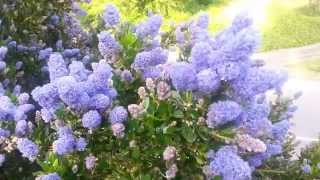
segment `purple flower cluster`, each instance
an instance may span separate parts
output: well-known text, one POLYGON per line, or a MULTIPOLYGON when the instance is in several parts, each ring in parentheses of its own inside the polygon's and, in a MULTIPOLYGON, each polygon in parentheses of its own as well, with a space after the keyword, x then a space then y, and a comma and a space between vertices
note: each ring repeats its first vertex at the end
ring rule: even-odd
POLYGON ((22 156, 27 158, 31 161, 34 161, 36 158, 39 152, 39 150, 38 145, 37 145, 30 140, 26 138, 19 138, 17 142, 17 146, 18 150, 22 153, 22 156))
POLYGON ((0 47, 0 72, 2 72, 6 67, 6 63, 4 61, 6 55, 8 51, 8 48, 6 47, 0 47))
POLYGON ((146 38, 148 37, 153 38, 158 35, 160 28, 162 24, 162 16, 158 15, 152 15, 144 22, 143 22, 136 27, 136 33, 138 37, 142 38, 146 38))
MULTIPOLYGON (((282 114, 278 122, 273 124, 270 119, 271 105, 271 100, 264 96, 268 91, 280 92, 282 85, 286 82, 287 78, 286 74, 281 71, 272 71, 263 66, 258 66, 251 60, 251 56, 257 48, 259 43, 259 37, 252 25, 252 21, 247 16, 243 15, 236 17, 231 26, 214 37, 211 37, 207 29, 209 21, 207 15, 201 15, 196 21, 179 26, 176 31, 176 37, 182 52, 190 53, 190 57, 181 59, 187 62, 175 62, 170 69, 170 75, 171 83, 178 92, 191 91, 200 97, 212 97, 221 96, 218 100, 214 100, 208 108, 206 121, 209 128, 218 128, 222 126, 232 127, 238 134, 238 139, 234 142, 243 151, 250 151, 252 154, 242 157, 242 154, 228 146, 224 146, 216 153, 214 158, 209 158, 211 170, 208 174, 220 175, 224 179, 251 179, 251 167, 256 167, 261 165, 263 161, 273 156, 282 152, 282 145, 290 126, 289 120, 296 109, 295 105, 289 107, 286 113, 282 114)), ((147 59, 149 58, 146 54, 143 58, 147 59)))
POLYGON ((142 72, 144 79, 149 78, 156 78, 160 76, 161 74, 161 69, 158 65, 166 63, 168 59, 168 55, 167 51, 166 51, 160 47, 157 47, 153 49, 148 51, 144 51, 137 54, 135 58, 134 62, 131 67, 142 72))
POLYGON ((83 115, 82 122, 83 127, 91 129, 96 128, 101 124, 101 117, 98 111, 94 110, 90 110, 92 111, 89 111, 83 115))
POLYGON ((92 63, 92 67, 93 71, 86 69, 82 62, 78 61, 71 62, 68 69, 62 56, 56 53, 51 55, 48 63, 51 82, 41 87, 35 88, 32 92, 33 97, 43 109, 41 111, 44 120, 49 121, 54 117, 54 111, 63 105, 63 104, 77 111, 97 110, 102 111, 106 110, 111 104, 112 99, 116 96, 115 90, 109 86, 109 82, 112 76, 111 68, 103 59, 98 63, 92 63))
POLYGON ((71 133, 73 133, 71 129, 71 128, 65 126, 59 128, 57 133, 58 135, 58 139, 53 142, 53 151, 59 155, 63 155, 71 153, 75 151, 75 150, 79 151, 83 151, 85 148, 87 144, 84 138, 78 138, 78 139, 71 133))
POLYGON ((248 163, 249 162, 244 161, 237 153, 237 151, 235 147, 229 146, 224 146, 217 151, 214 158, 210 163, 210 168, 213 173, 214 171, 214 174, 219 175, 225 180, 236 180, 234 179, 241 180, 250 180, 252 171, 248 163))
POLYGON ((60 176, 56 173, 51 173, 49 174, 43 175, 36 178, 36 180, 61 180, 60 176))
POLYGON ((104 11, 103 15, 103 19, 107 27, 111 27, 116 25, 119 24, 120 21, 120 17, 118 9, 113 5, 112 4, 108 4, 110 5, 107 5, 104 11))
POLYGON ((99 42, 98 47, 100 52, 102 56, 107 57, 108 57, 112 56, 117 55, 120 50, 120 44, 113 38, 109 32, 104 31, 100 33, 99 32, 98 37, 99 42))
MULTIPOLYGON (((78 61, 72 61, 68 67, 67 66, 63 56, 58 53, 53 53, 50 57, 48 63, 50 78, 50 82, 40 87, 36 87, 32 92, 32 98, 42 107, 41 114, 42 118, 46 123, 56 118, 55 113, 59 108, 67 107, 83 116, 81 120, 84 128, 93 129, 98 128, 102 121, 105 112, 110 106, 111 108, 112 101, 117 95, 116 90, 110 86, 111 79, 113 74, 112 69, 105 60, 100 60, 99 62, 91 64, 92 70, 86 68, 82 62, 78 61)), ((70 128, 64 127, 60 127, 58 131, 58 139, 53 142, 53 151, 60 155, 68 154, 76 150, 83 151, 87 144, 85 138, 76 138, 70 128)), ((124 121, 127 116, 120 111, 113 114, 113 117, 118 118, 119 121, 124 121)))
POLYGON ((120 106, 115 106, 109 114, 109 122, 110 122, 113 133, 116 137, 122 137, 124 136, 124 132, 125 128, 123 123, 128 119, 128 113, 126 109, 124 107, 120 106))
POLYGON ((219 102, 211 104, 208 111, 207 118, 207 122, 208 126, 213 128, 214 127, 221 125, 223 125, 229 122, 236 120, 236 118, 238 118, 242 112, 241 106, 235 102, 233 101, 219 101, 219 102))

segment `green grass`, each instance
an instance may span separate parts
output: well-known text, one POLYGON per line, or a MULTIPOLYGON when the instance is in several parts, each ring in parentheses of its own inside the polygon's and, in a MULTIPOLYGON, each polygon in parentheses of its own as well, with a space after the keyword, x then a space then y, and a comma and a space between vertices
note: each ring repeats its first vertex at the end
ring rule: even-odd
POLYGON ((138 22, 145 18, 148 10, 153 11, 160 13, 165 16, 164 26, 165 28, 174 23, 186 21, 195 16, 199 13, 206 11, 210 14, 210 30, 216 31, 222 29, 227 23, 226 21, 218 16, 221 11, 231 0, 175 0, 171 2, 170 0, 157 0, 161 3, 150 3, 144 11, 134 6, 129 2, 136 1, 134 0, 92 0, 91 4, 89 5, 84 4, 83 7, 88 11, 88 16, 83 19, 84 24, 91 23, 94 27, 98 23, 96 20, 102 13, 104 9, 105 5, 111 3, 116 5, 120 10, 122 18, 130 22, 138 22))
MULTIPOLYGON (((272 0, 271 6, 267 7, 267 19, 265 23, 259 27, 262 35, 262 43, 260 51, 267 51, 284 48, 297 47, 320 42, 320 12, 316 12, 308 7, 308 0, 272 0)), ((172 1, 166 0, 157 0, 163 4, 154 4, 148 5, 147 9, 155 11, 165 15, 164 29, 174 22, 183 22, 198 15, 199 12, 206 11, 210 16, 210 29, 212 32, 216 32, 222 29, 231 23, 231 20, 226 18, 221 12, 227 8, 229 4, 241 0, 176 0, 172 1), (176 4, 165 2, 177 2, 176 4)), ((102 12, 106 4, 112 3, 119 7, 123 18, 131 22, 138 22, 146 16, 147 10, 142 10, 130 5, 128 2, 137 1, 135 0, 92 0, 91 5, 83 5, 88 11, 89 16, 84 19, 85 23, 97 24, 97 18, 102 12)), ((150 0, 139 0, 142 1, 152 1, 150 0)))
POLYGON ((320 42, 320 13, 315 13, 312 9, 308 7, 308 0, 273 0, 272 4, 270 5, 268 14, 269 14, 267 26, 263 27, 262 30, 263 38, 262 51, 266 51, 276 49, 284 48, 297 47, 319 42, 320 42))

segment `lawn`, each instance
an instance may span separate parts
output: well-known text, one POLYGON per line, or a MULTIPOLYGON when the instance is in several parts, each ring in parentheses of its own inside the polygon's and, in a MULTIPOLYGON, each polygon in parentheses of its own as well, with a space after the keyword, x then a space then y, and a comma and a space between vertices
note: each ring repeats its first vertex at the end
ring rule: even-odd
MULTIPOLYGON (((316 12, 309 8, 308 4, 308 0, 264 0, 270 2, 265 8, 266 14, 266 18, 264 23, 257 22, 258 28, 261 32, 262 38, 262 43, 260 51, 267 51, 277 49, 303 46, 314 43, 320 42, 320 12, 316 12)), ((156 0, 161 3, 151 4, 153 3, 148 4, 147 8, 158 12, 159 11, 165 15, 165 27, 167 27, 174 22, 183 22, 205 11, 210 14, 210 30, 213 32, 217 32, 227 26, 231 21, 230 17, 226 16, 226 11, 234 11, 230 13, 237 13, 239 8, 230 9, 230 7, 236 4, 255 2, 256 3, 258 1, 248 0, 177 0, 173 1, 163 0, 156 0), (176 4, 166 2, 177 2, 176 4)), ((85 18, 84 22, 96 23, 95 19, 103 10, 106 3, 114 3, 120 8, 121 14, 131 21, 140 21, 148 13, 127 2, 153 2, 149 0, 134 1, 136 0, 92 0, 91 5, 86 5, 85 7, 88 11, 89 16, 85 18)))
POLYGON ((316 12, 311 9, 308 5, 308 0, 273 0, 273 1, 268 8, 268 23, 262 29, 263 39, 262 50, 265 51, 276 49, 284 48, 297 47, 319 42, 320 42, 320 12, 316 12))

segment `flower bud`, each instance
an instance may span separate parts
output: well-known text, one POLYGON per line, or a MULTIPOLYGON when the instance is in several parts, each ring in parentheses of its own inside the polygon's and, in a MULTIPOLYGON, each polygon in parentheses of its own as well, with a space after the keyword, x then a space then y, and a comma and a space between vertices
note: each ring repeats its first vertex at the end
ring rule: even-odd
POLYGON ((176 156, 176 148, 172 146, 167 146, 164 152, 163 153, 163 158, 165 161, 169 161, 175 158, 176 156))

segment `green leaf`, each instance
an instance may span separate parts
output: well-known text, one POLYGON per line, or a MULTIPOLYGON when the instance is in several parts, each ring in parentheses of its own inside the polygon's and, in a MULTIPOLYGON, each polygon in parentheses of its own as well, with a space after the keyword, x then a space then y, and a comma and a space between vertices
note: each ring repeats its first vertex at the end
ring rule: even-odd
POLYGON ((183 128, 182 126, 182 135, 187 142, 192 143, 196 140, 196 136, 193 129, 192 128, 188 126, 184 126, 183 128))
POLYGON ((180 119, 184 118, 184 114, 183 111, 180 110, 176 110, 175 112, 174 110, 173 117, 180 119))
POLYGON ((56 160, 54 161, 52 166, 55 170, 59 169, 59 160, 58 159, 54 159, 56 160))
POLYGON ((143 102, 143 105, 145 109, 148 109, 150 104, 150 98, 148 97, 146 97, 143 102))
POLYGON ((134 148, 136 149, 133 149, 132 154, 131 152, 132 158, 133 158, 137 160, 141 159, 140 158, 140 150, 138 148, 134 148))
POLYGON ((141 176, 141 180, 152 180, 151 175, 147 174, 141 176))

